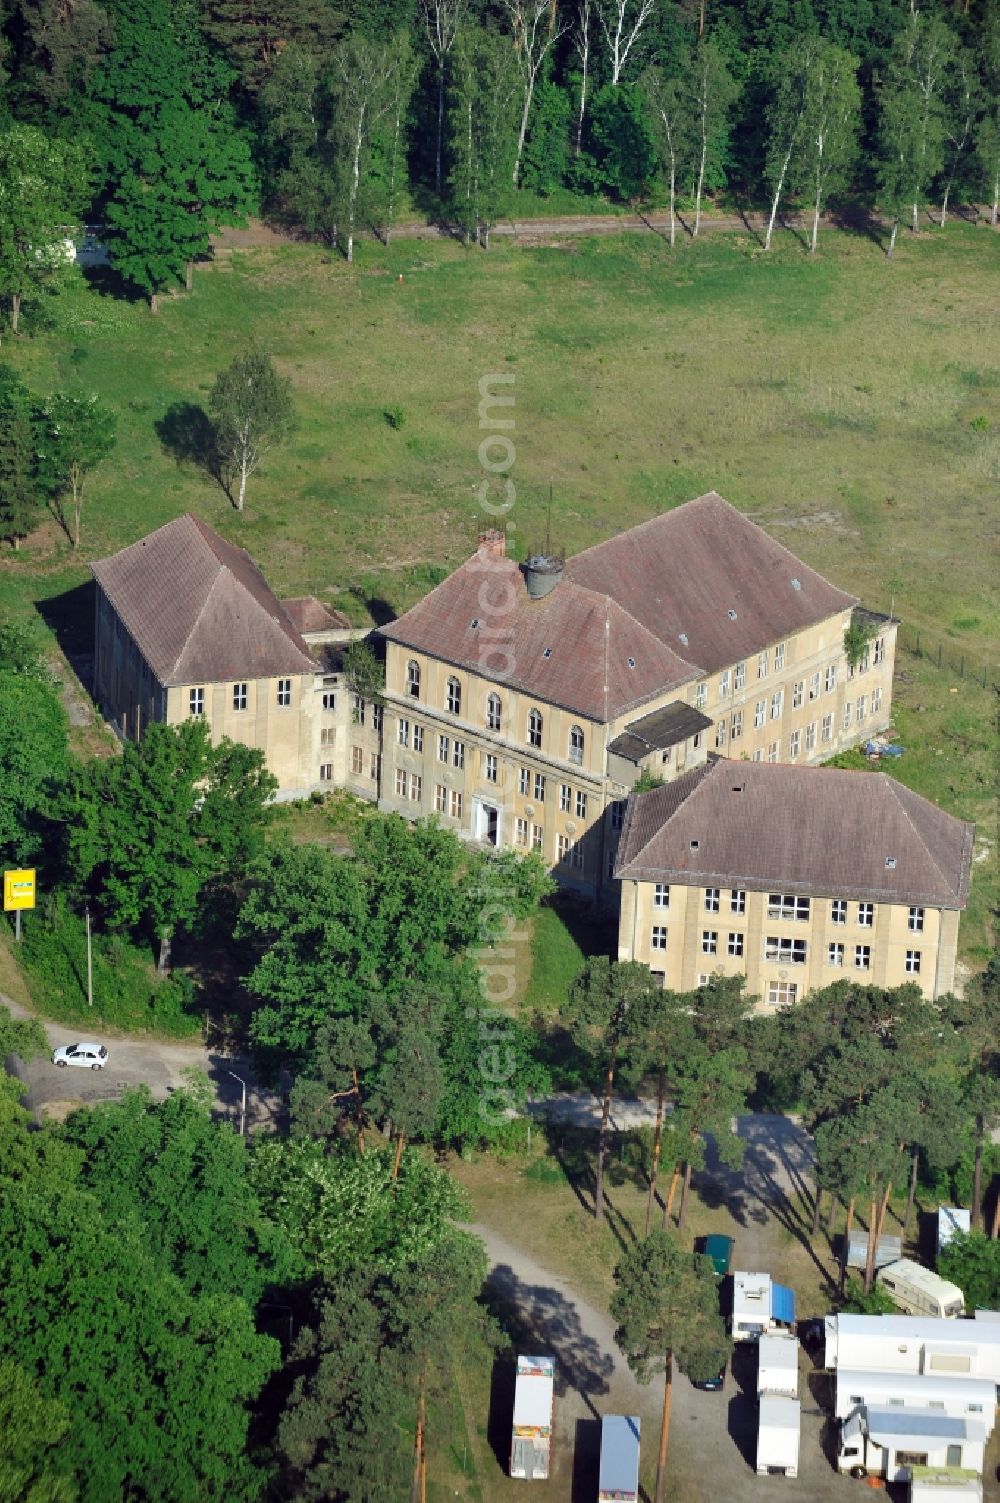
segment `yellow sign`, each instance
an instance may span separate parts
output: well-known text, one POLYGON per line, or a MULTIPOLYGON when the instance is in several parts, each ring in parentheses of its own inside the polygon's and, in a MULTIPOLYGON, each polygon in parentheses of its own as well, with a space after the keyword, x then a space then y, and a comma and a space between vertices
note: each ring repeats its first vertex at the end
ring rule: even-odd
POLYGON ((36 874, 35 868, 4 871, 4 911, 30 909, 35 907, 36 874))

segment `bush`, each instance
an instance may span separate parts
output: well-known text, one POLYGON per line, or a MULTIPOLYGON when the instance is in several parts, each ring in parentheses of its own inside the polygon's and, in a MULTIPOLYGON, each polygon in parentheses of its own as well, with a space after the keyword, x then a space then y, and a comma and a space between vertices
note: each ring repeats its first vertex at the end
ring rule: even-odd
POLYGON ((899 1309, 880 1284, 874 1283, 869 1293, 865 1295, 862 1280, 852 1277, 847 1280, 844 1303, 841 1308, 845 1312, 869 1315, 878 1315, 899 1314, 899 1309))
POLYGON ((87 960, 85 924, 82 918, 71 911, 60 896, 49 898, 36 912, 25 916, 20 957, 33 1000, 41 1016, 76 1025, 106 1025, 128 1032, 157 1032, 177 1039, 197 1034, 201 1022, 195 1010, 195 988, 188 977, 180 973, 165 979, 157 978, 150 953, 131 944, 123 935, 93 934, 93 1007, 88 1007, 86 990, 87 960))

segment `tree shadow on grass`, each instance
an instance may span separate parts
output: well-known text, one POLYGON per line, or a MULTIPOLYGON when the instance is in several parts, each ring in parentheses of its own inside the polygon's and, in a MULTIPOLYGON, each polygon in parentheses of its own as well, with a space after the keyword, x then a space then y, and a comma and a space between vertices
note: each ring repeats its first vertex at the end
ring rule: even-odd
POLYGON ((173 457, 178 466, 188 465, 200 470, 218 485, 231 500, 230 490, 225 477, 215 428, 209 416, 199 404, 183 401, 172 404, 153 425, 165 451, 173 457))

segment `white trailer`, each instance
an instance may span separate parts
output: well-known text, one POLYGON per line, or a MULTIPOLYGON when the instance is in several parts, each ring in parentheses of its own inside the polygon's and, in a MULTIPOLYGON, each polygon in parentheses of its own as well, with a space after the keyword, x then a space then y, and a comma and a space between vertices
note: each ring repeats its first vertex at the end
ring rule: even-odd
POLYGON ((984 1377, 1000 1385, 1000 1322, 959 1319, 937 1319, 902 1315, 882 1316, 839 1314, 825 1317, 825 1366, 829 1369, 847 1368, 886 1373, 915 1373, 944 1378, 984 1377))
POLYGON ((956 1468, 935 1468, 915 1466, 911 1470, 911 1477, 908 1503, 983 1503, 982 1479, 972 1471, 956 1468))
POLYGON ((797 1399, 781 1394, 762 1394, 759 1405, 756 1470, 759 1475, 783 1475, 794 1478, 798 1476, 798 1471, 801 1405, 797 1399))
POLYGON ((959 1287, 911 1259, 901 1259, 880 1269, 876 1276, 876 1283, 883 1288, 897 1306, 907 1314, 953 1319, 965 1314, 964 1294, 959 1287))
POLYGON ((942 1206, 938 1208, 937 1229, 937 1253, 938 1257, 958 1231, 968 1235, 971 1228, 971 1214, 968 1209, 946 1206, 942 1206))
POLYGON ((598 1491, 598 1503, 637 1503, 639 1492, 640 1436, 640 1420, 639 1416, 605 1415, 602 1419, 598 1491))
POLYGON ((514 1401, 510 1477, 544 1481, 549 1475, 553 1416, 555 1363, 551 1356, 518 1356, 514 1401))
POLYGON ((969 1414, 985 1421, 990 1433, 995 1422, 996 1386, 989 1378, 962 1378, 900 1373, 875 1372, 841 1367, 836 1370, 834 1415, 842 1421, 862 1407, 881 1409, 893 1407, 922 1409, 937 1408, 949 1415, 969 1414))
POLYGON ((795 1398, 798 1392, 798 1341, 790 1333, 775 1333, 762 1336, 758 1343, 758 1361, 757 1394, 780 1394, 795 1398))
POLYGON ((795 1294, 791 1289, 773 1282, 768 1273, 741 1271, 733 1272, 731 1324, 731 1333, 733 1341, 755 1341, 770 1331, 781 1329, 793 1330, 795 1325, 795 1294))
POLYGON ((935 1410, 876 1409, 864 1407, 842 1423, 838 1451, 838 1470, 860 1478, 866 1475, 882 1477, 889 1482, 909 1482, 912 1467, 958 1467, 982 1474, 987 1436, 984 1424, 969 1416, 949 1416, 935 1410))

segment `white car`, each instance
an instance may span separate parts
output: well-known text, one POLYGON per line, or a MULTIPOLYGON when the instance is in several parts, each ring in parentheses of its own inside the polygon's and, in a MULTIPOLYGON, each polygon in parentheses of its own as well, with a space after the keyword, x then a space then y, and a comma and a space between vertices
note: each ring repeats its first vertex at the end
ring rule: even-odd
POLYGON ((108 1052, 105 1046, 91 1042, 80 1042, 60 1046, 53 1052, 52 1060, 55 1065, 61 1068, 71 1065, 99 1070, 107 1064, 108 1052))

